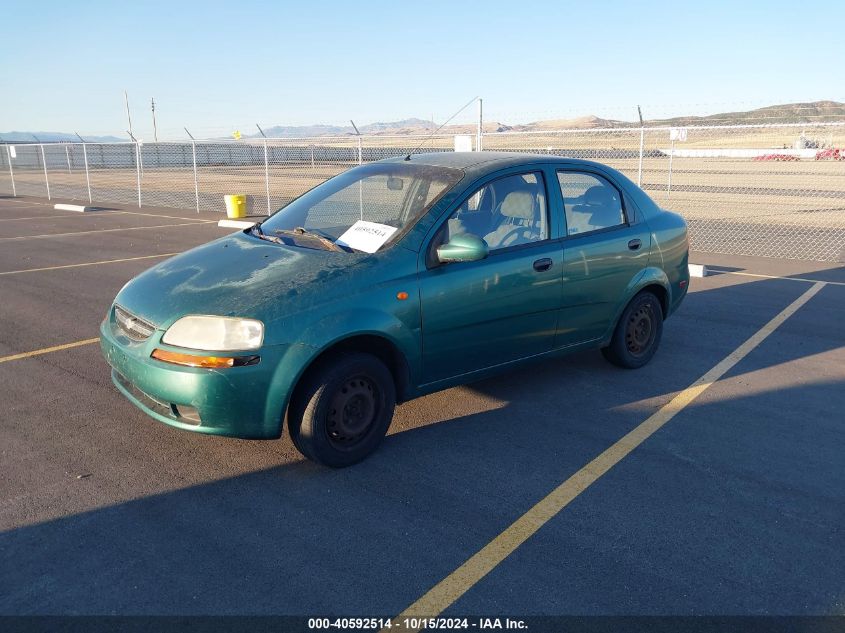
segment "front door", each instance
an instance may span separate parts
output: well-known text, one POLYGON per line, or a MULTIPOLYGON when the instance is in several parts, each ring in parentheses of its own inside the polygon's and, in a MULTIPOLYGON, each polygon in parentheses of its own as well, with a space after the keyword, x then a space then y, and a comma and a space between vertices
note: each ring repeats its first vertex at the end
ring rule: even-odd
POLYGON ((489 182, 467 198, 443 225, 428 247, 426 268, 420 277, 423 341, 423 383, 430 383, 548 351, 552 349, 561 297, 562 249, 559 241, 551 242, 546 188, 542 173, 538 171, 506 176, 489 182), (469 233, 484 238, 490 249, 489 257, 479 261, 440 264, 436 260, 436 248, 456 235, 469 233))

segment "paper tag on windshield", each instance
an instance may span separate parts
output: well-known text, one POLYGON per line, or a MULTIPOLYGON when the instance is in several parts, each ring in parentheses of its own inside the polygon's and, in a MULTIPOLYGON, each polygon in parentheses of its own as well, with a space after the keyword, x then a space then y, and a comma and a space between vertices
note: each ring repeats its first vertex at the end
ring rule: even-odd
POLYGON ((359 220, 336 240, 337 245, 345 246, 368 253, 374 253, 399 229, 391 226, 367 221, 359 220))

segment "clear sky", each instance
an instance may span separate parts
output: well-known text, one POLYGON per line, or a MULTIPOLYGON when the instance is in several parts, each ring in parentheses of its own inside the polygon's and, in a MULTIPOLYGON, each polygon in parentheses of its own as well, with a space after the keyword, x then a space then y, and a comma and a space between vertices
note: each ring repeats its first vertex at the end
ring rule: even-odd
POLYGON ((651 1, 506 2, 374 1, 202 1, 0 0, 3 27, 0 38, 0 131, 23 130, 122 134, 127 127, 122 90, 128 90, 136 136, 151 139, 150 98, 155 96, 160 137, 183 137, 183 124, 197 137, 224 134, 238 128, 253 133, 255 121, 262 125, 390 121, 414 116, 442 121, 475 95, 484 97, 486 118, 509 123, 592 114, 634 119, 636 104, 642 104, 646 118, 676 114, 703 114, 779 103, 822 99, 845 100, 845 2, 822 0, 811 2, 663 2, 651 1))

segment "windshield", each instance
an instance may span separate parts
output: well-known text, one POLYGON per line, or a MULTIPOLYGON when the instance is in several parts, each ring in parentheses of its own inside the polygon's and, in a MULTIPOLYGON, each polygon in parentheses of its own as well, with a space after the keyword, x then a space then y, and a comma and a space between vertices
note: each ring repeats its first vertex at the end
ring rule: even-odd
POLYGON ((312 234, 327 238, 344 250, 374 252, 393 241, 412 225, 436 202, 438 198, 463 177, 463 172, 459 170, 411 163, 374 163, 349 170, 323 183, 285 206, 260 225, 260 230, 265 236, 289 239, 296 243, 312 234))

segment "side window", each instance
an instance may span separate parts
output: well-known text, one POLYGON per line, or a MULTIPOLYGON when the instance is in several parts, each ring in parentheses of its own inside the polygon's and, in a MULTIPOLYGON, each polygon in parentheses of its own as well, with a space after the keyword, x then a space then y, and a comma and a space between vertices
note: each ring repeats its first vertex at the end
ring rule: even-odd
POLYGON ((485 240, 492 251, 548 239, 549 235, 544 181, 541 173, 535 172, 500 178, 485 185, 469 196, 447 221, 441 243, 448 242, 452 237, 462 234, 472 234, 485 240))
POLYGON ((558 179, 563 197, 568 235, 579 234, 625 224, 626 220, 622 205, 620 194, 617 188, 601 176, 580 172, 558 172, 558 179))

